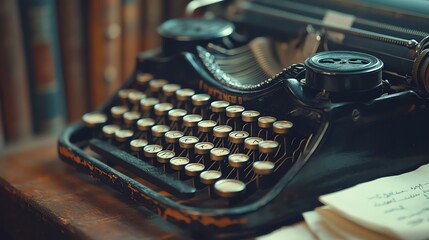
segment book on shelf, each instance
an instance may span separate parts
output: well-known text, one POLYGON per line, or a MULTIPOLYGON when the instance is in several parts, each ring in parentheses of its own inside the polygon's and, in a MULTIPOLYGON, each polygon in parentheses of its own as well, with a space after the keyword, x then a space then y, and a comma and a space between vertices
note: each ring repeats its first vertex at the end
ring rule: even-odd
POLYGON ((157 31, 158 28, 162 23, 164 19, 164 0, 153 1, 149 0, 144 0, 143 5, 143 12, 141 16, 141 21, 143 24, 143 31, 141 31, 143 49, 147 50, 152 49, 160 48, 161 44, 161 38, 157 31))
POLYGON ((0 33, 2 36, 2 41, 0 41, 0 93, 2 113, 2 124, 4 139, 9 142, 19 141, 32 135, 31 111, 27 75, 27 70, 25 62, 25 57, 23 43, 23 39, 18 4, 16 0, 2 0, 0 3, 0 33))
POLYGON ((121 80, 124 81, 130 76, 133 71, 135 67, 137 54, 141 49, 141 39, 140 32, 142 28, 142 25, 140 21, 140 17, 142 13, 142 0, 122 0, 122 58, 121 65, 122 69, 121 74, 122 72, 121 80))
POLYGON ((104 1, 88 1, 88 27, 87 31, 88 41, 89 67, 90 99, 92 110, 101 104, 120 87, 121 83, 121 34, 121 12, 122 0, 106 0, 104 1))
POLYGON ((164 12, 165 17, 169 19, 174 18, 182 18, 186 17, 185 15, 185 11, 187 4, 188 2, 189 4, 189 0, 180 0, 170 1, 166 0, 165 3, 164 8, 165 14, 164 12))
MULTIPOLYGON (((5 145, 5 137, 3 123, 2 114, 3 116, 2 112, 2 108, 0 108, 0 149, 2 149, 5 145)), ((2 102, 0 98, 0 105, 1 107, 1 102, 2 102)))
POLYGON ((30 94, 32 106, 32 115, 34 130, 36 134, 40 134, 57 133, 62 129, 65 123, 65 101, 62 74, 61 70, 59 46, 57 30, 56 11, 55 0, 31 0, 33 1, 20 0, 19 2, 24 32, 24 39, 29 82, 30 94))
POLYGON ((80 119, 83 114, 89 110, 88 84, 87 77, 87 59, 85 54, 86 46, 86 38, 84 24, 84 3, 80 0, 57 0, 57 16, 59 28, 60 49, 66 99, 68 121, 72 122, 80 119))

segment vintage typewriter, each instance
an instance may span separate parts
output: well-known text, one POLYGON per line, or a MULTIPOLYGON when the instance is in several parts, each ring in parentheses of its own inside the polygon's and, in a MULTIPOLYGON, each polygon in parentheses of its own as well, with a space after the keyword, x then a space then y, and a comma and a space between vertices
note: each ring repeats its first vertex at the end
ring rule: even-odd
POLYGON ((192 1, 188 7, 190 13, 198 12, 206 17, 168 20, 158 28, 163 40, 162 50, 139 53, 134 73, 118 92, 96 111, 84 115, 81 122, 68 128, 59 138, 58 151, 63 160, 90 174, 150 209, 160 217, 187 229, 199 237, 235 237, 257 235, 299 220, 302 212, 310 210, 319 205, 318 196, 383 176, 402 173, 429 162, 429 45, 427 28, 429 24, 428 9, 423 2, 415 1, 398 6, 395 0, 384 6, 378 1, 321 1, 256 0, 252 1, 192 1))

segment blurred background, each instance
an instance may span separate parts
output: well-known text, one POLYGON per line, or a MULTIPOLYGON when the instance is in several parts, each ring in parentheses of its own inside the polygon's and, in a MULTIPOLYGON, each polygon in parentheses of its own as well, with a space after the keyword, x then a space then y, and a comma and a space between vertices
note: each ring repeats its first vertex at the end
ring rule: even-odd
POLYGON ((138 52, 160 47, 160 38, 157 33, 157 27, 166 19, 182 17, 188 0, 21 0, 0 0, 0 33, 2 37, 0 45, 0 149, 4 150, 12 146, 31 143, 45 136, 55 137, 70 123, 79 120, 84 113, 93 110, 105 101, 107 97, 114 93, 133 71, 136 57, 138 52))

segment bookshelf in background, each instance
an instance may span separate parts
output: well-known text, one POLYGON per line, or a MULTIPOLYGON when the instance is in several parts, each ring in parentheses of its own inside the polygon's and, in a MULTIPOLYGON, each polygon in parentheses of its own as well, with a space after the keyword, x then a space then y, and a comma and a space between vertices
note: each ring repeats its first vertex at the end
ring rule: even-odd
POLYGON ((56 133, 63 128, 64 123, 79 120, 84 112, 91 111, 100 105, 120 87, 123 81, 129 77, 134 69, 138 52, 157 48, 161 46, 157 29, 162 22, 171 17, 182 17, 187 0, 167 1, 163 0, 6 0, 0 0, 0 32, 4 38, 0 42, 0 147, 2 139, 6 140, 6 146, 12 142, 28 139, 43 133, 56 133))
POLYGON ((2 37, 0 44, 0 93, 2 113, 2 125, 5 129, 2 129, 4 140, 9 142, 13 142, 30 137, 32 133, 31 113, 28 84, 27 79, 27 72, 25 64, 25 58, 18 5, 17 1, 13 0, 2 0, 0 3, 0 33, 2 37))
POLYGON ((23 26, 27 65, 32 106, 32 116, 34 129, 36 134, 41 134, 56 133, 63 129, 65 122, 65 102, 63 85, 61 67, 57 28, 55 0, 34 0, 30 1, 23 0, 19 1, 23 26))
POLYGON ((57 0, 57 16, 59 29, 60 49, 66 99, 68 121, 73 122, 79 120, 84 113, 89 111, 88 81, 87 78, 87 67, 88 61, 85 53, 86 47, 86 38, 84 24, 84 3, 80 0, 57 0))

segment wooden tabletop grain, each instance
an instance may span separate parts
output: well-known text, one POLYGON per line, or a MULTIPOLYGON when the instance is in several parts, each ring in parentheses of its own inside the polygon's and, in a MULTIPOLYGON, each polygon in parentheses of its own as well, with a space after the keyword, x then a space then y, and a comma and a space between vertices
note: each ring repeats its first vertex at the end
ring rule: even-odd
POLYGON ((114 239, 186 239, 191 237, 186 231, 178 228, 124 197, 119 193, 111 189, 100 182, 84 174, 77 172, 74 168, 59 160, 56 151, 56 143, 54 139, 33 147, 7 154, 2 154, 0 160, 0 230, 19 239, 114 239))

